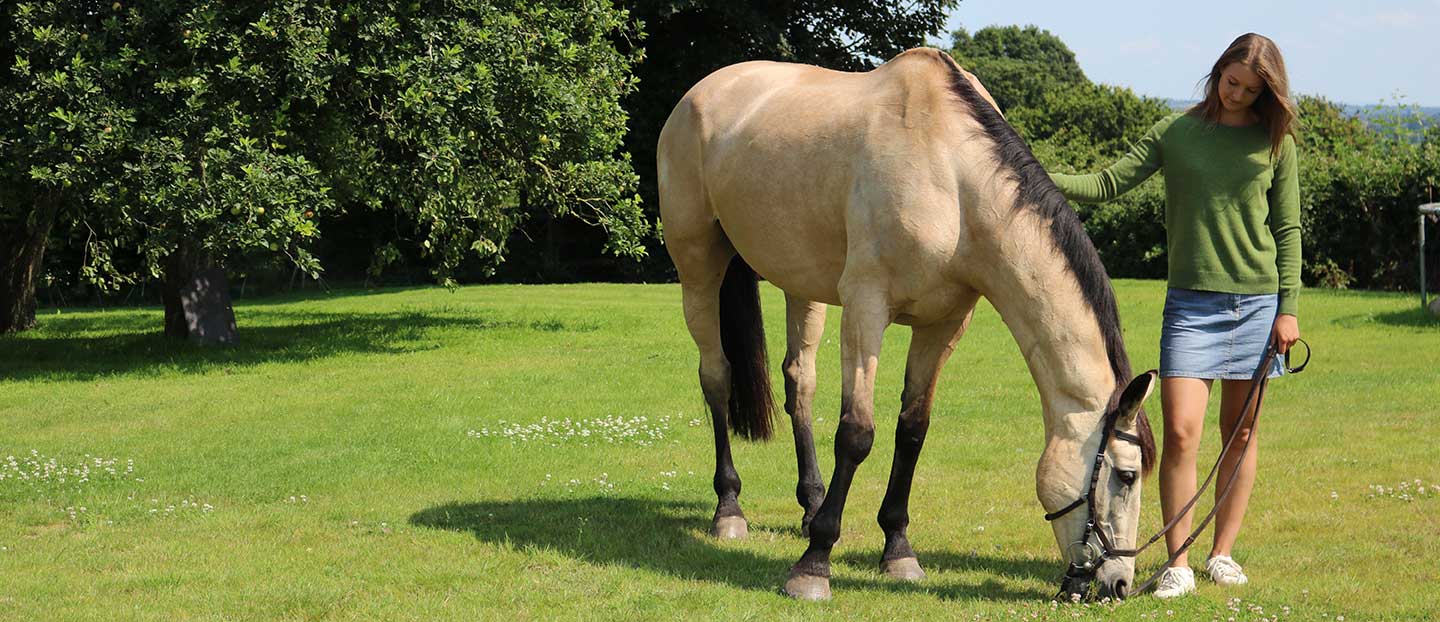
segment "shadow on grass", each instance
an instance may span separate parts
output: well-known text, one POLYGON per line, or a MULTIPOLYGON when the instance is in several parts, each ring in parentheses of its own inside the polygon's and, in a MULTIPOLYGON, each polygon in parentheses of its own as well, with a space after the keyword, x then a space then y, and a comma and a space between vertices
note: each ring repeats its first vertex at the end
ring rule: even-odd
POLYGON ((1423 309, 1415 308, 1410 310, 1376 314, 1374 319, 1380 323, 1393 326, 1400 326, 1426 328, 1440 329, 1440 317, 1436 317, 1423 309))
MULTIPOLYGON (((570 499, 538 499, 444 504, 420 511, 409 517, 410 524, 421 527, 469 533, 482 542, 550 550, 587 563, 641 568, 680 578, 726 584, 743 589, 777 593, 793 560, 781 554, 767 555, 725 544, 709 537, 710 508, 700 504, 617 497, 594 497, 570 499)), ((1016 590, 990 578, 974 585, 933 579, 917 584, 887 580, 876 572, 876 579, 834 578, 831 585, 836 591, 865 590, 923 593, 949 600, 974 599, 1040 602, 1052 598, 1052 590, 1016 590)), ((955 571, 973 570, 1047 582, 1058 573, 1056 564, 1026 559, 921 552, 921 563, 934 570, 955 571)), ((879 550, 837 556, 836 563, 872 569, 878 567, 879 550)), ((751 539, 767 531, 752 526, 751 539)))
POLYGON ((479 330, 510 329, 547 332, 589 332, 599 327, 588 323, 573 323, 552 317, 529 320, 494 319, 474 314, 463 315, 414 311, 375 313, 329 313, 252 310, 240 310, 240 343, 227 347, 207 347, 167 338, 160 333, 159 312, 136 310, 93 315, 46 317, 42 328, 28 334, 0 337, 0 380, 85 380, 114 375, 150 375, 162 373, 203 373, 273 362, 299 362, 349 353, 397 354, 441 348, 441 340, 432 333, 446 329, 479 330))
POLYGON ((1376 313, 1366 313, 1346 315, 1333 318, 1331 322, 1336 325, 1345 328, 1356 328, 1376 324, 1389 326, 1419 328, 1440 329, 1440 319, 1425 310, 1417 308, 1413 308, 1405 310, 1376 313))

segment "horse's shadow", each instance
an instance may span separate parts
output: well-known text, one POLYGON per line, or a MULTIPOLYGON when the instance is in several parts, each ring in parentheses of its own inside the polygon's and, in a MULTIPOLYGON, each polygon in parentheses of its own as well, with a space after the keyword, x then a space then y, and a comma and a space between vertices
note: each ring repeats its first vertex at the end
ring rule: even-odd
MULTIPOLYGON (((470 533, 481 542, 554 551, 587 563, 641 568, 680 578, 726 584, 746 590, 777 591, 790 565, 786 550, 797 548, 776 543, 774 556, 717 541, 707 535, 710 509, 698 503, 602 496, 565 499, 531 499, 442 504, 416 512, 408 521, 414 526, 470 533)), ((949 600, 968 599, 1039 601, 1051 599, 1053 592, 1042 589, 1015 589, 991 577, 975 583, 932 579, 917 584, 888 580, 876 570, 879 549, 848 552, 835 558, 834 563, 866 569, 871 576, 855 577, 853 571, 831 579, 836 591, 865 590, 923 593, 949 600)), ((921 561, 928 569, 942 571, 982 570, 993 574, 1048 583, 1057 575, 1055 564, 1029 559, 941 552, 921 552, 921 561)), ((752 521, 750 539, 789 536, 792 529, 759 525, 752 521)))

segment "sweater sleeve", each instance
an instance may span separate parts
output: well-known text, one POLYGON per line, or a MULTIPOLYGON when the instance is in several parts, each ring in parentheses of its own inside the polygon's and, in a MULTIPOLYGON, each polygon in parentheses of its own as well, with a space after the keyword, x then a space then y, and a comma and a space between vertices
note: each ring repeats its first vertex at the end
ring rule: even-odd
POLYGON ((1298 316, 1298 300, 1301 283, 1300 279, 1302 251, 1297 149, 1292 137, 1286 136, 1282 145, 1280 155, 1275 165, 1275 172, 1271 187, 1266 194, 1269 204, 1269 226, 1276 244, 1276 264, 1279 281, 1278 313, 1298 316))
POLYGON ((1163 165, 1161 140, 1165 130, 1174 116, 1157 123, 1136 143, 1126 155, 1106 169, 1095 174, 1075 175, 1053 173, 1049 175, 1067 199, 1085 203, 1097 203, 1109 201, 1127 192, 1153 175, 1163 165))

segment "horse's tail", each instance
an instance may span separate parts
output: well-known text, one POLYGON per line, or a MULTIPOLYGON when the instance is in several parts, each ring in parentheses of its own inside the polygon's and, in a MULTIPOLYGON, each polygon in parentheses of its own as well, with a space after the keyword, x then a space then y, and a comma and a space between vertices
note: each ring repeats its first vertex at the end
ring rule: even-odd
POLYGON ((756 275, 750 266, 737 254, 730 262, 719 294, 720 335, 724 354, 730 366, 730 378, 729 423, 734 434, 748 440, 768 440, 772 434, 772 423, 775 409, 768 369, 766 344, 756 275))

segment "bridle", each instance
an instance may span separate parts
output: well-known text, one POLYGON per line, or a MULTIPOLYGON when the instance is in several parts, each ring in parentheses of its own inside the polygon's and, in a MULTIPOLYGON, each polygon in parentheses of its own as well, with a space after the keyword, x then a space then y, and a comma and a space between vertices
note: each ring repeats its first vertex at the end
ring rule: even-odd
MULTIPOLYGON (((1095 508, 1095 497, 1099 476, 1111 437, 1141 446, 1141 438, 1115 428, 1120 415, 1120 404, 1107 412, 1102 423, 1101 441, 1095 456, 1088 488, 1084 495, 1061 509, 1045 514, 1046 521, 1053 521, 1084 505, 1088 513, 1082 537, 1065 549, 1070 561, 1061 585, 1067 592, 1072 585, 1088 586, 1102 564, 1111 559, 1137 556, 1168 533, 1190 510, 1213 481, 1221 461, 1235 443, 1249 413, 1249 428, 1253 430, 1258 420, 1261 401, 1268 383, 1269 373, 1279 353, 1274 343, 1267 343, 1264 355, 1252 377, 1251 389, 1241 410, 1242 418, 1232 431, 1205 481, 1191 498, 1162 529, 1141 546, 1133 549, 1117 548, 1098 523, 1095 508), (1092 533, 1099 546, 1090 541, 1092 533), (1252 412, 1251 404, 1258 404, 1252 412)), ((1168 566, 1184 553, 1214 517, 1229 494, 1241 469, 1236 468, 1220 491, 1213 508, 1163 566, 1131 593, 1140 594, 1150 588, 1168 566)), ((1284 365, 1288 374, 1301 373, 1309 363, 1311 353, 1310 346, 1302 339, 1297 342, 1305 346, 1305 360, 1297 367, 1290 367, 1290 351, 1284 353, 1284 365)), ((1253 432, 1247 438, 1240 455, 1247 453, 1254 436, 1253 432)))
POLYGON ((1067 515, 1083 505, 1087 511, 1087 517, 1081 537, 1066 549, 1070 562, 1065 574, 1064 584, 1068 587, 1073 581, 1087 585, 1092 580, 1099 567, 1107 560, 1122 557, 1134 557, 1151 543, 1137 549, 1121 549, 1114 546, 1113 541, 1097 523, 1097 513, 1095 509, 1095 494, 1101 469, 1111 437, 1141 446, 1142 442, 1140 437, 1115 429, 1120 413, 1119 403, 1115 408, 1106 413, 1102 423, 1102 434, 1099 447, 1094 458, 1089 485, 1085 494, 1061 509, 1045 514, 1045 521, 1053 521, 1067 515), (1098 542, 1098 546, 1091 542, 1092 533, 1098 542))

